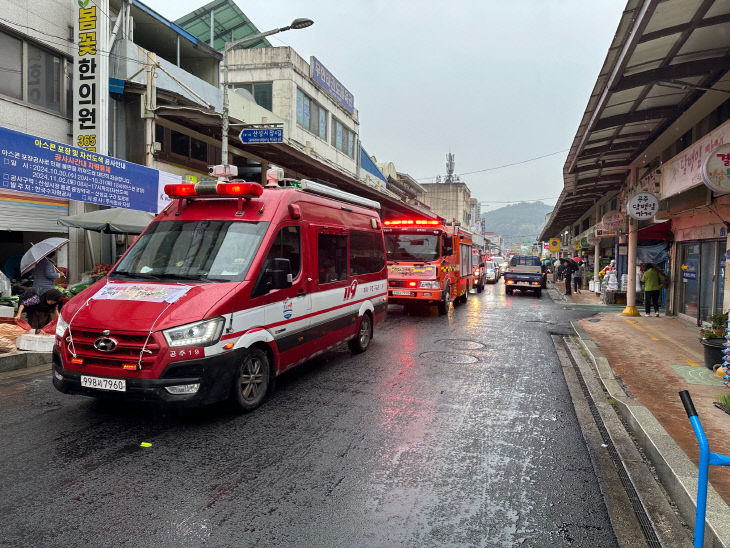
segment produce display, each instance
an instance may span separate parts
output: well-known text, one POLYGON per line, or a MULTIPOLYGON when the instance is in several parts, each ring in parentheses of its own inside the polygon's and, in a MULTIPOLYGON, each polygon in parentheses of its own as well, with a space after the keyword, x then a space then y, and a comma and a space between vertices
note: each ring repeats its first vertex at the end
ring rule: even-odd
POLYGON ((100 278, 105 276, 111 269, 113 265, 110 264, 100 263, 95 264, 90 273, 90 277, 91 276, 95 278, 100 278))

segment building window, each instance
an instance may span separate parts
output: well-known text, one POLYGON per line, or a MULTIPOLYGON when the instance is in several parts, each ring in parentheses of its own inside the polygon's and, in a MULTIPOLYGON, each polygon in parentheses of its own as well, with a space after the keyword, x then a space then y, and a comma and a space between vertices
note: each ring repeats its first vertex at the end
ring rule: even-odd
POLYGON ((307 95, 299 89, 297 89, 297 122, 300 126, 326 141, 327 138, 327 111, 307 95))
MULTIPOLYGON (((204 142, 179 132, 172 130, 170 132, 170 153, 183 157, 187 159, 207 164, 209 159, 208 150, 208 145, 204 142)), ((160 136, 158 134, 156 138, 160 136)))
POLYGON ((256 104, 270 111, 272 110, 272 82, 260 82, 256 83, 235 84, 233 89, 245 89, 252 95, 256 104))
POLYGON ((0 51, 4 52, 0 58, 0 93, 18 99, 22 99, 22 41, 6 34, 0 32, 0 51))
POLYGON ((340 122, 340 121, 333 117, 333 127, 331 145, 352 158, 354 158, 355 139, 355 134, 340 122))
POLYGON ((29 43, 27 68, 28 76, 28 102, 57 112, 61 112, 61 92, 63 59, 29 43))
POLYGON ((71 97, 63 95, 63 89, 72 90, 69 65, 71 61, 29 42, 27 44, 27 56, 23 57, 23 40, 0 31, 0 50, 3 54, 0 58, 0 93, 61 114, 71 114, 71 97), (27 76, 24 85, 24 72, 27 76))

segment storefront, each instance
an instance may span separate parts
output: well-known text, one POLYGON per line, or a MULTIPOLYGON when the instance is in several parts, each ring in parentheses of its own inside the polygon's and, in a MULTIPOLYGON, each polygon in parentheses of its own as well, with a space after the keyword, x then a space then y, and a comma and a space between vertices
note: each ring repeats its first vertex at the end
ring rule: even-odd
POLYGON ((726 238, 716 240, 707 240, 685 241, 677 244, 676 291, 676 311, 699 324, 703 321, 709 321, 710 315, 723 312, 723 296, 725 281, 725 256, 726 238))

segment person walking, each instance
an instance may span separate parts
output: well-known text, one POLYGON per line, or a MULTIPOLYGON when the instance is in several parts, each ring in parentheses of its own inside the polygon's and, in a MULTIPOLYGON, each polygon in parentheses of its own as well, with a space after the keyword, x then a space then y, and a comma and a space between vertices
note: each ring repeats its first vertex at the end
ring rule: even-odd
POLYGON ((563 277, 565 272, 565 266, 564 261, 566 260, 562 258, 561 257, 559 266, 557 268, 557 277, 558 281, 563 281, 563 277))
POLYGON ((572 295, 572 288, 571 290, 572 282, 572 276, 575 268, 573 260, 563 259, 562 258, 563 274, 565 281, 565 295, 568 296, 572 295), (573 262, 573 265, 569 264, 573 262))
POLYGON ((577 268, 573 278, 573 289, 575 293, 579 294, 582 286, 582 282, 584 273, 584 265, 583 261, 580 261, 577 266, 577 268))
POLYGON ((654 308, 656 317, 660 317, 659 308, 659 298, 662 286, 666 278, 663 272, 657 267, 650 263, 646 263, 644 272, 641 277, 641 281, 644 285, 645 293, 645 310, 646 316, 651 316, 652 304, 654 308))

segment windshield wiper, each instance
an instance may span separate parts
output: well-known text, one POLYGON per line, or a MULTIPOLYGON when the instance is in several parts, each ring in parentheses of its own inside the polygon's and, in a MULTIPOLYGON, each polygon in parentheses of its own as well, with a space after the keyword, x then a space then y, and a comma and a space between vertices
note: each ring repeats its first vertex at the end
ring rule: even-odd
POLYGON ((232 280, 224 278, 217 278, 209 277, 205 275, 201 274, 165 274, 165 276, 174 279, 178 279, 195 281, 212 282, 228 282, 232 280))
POLYGON ((157 275, 147 273, 143 273, 123 271, 113 271, 110 276, 114 275, 118 275, 125 276, 130 278, 139 279, 150 279, 160 281, 161 277, 157 275))

